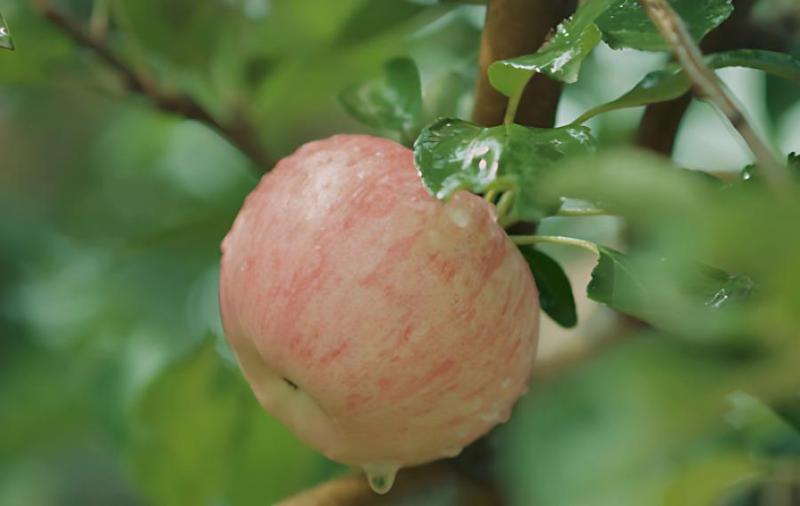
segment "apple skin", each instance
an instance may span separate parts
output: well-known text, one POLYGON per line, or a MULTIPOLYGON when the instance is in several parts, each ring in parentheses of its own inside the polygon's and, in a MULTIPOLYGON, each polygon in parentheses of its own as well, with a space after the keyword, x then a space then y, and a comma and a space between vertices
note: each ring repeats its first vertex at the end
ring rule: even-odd
POLYGON ((409 149, 388 140, 362 135, 340 135, 306 144, 267 174, 247 199, 222 245, 220 304, 225 333, 258 400, 266 410, 290 427, 301 439, 335 461, 362 467, 372 474, 457 455, 461 449, 509 417, 512 405, 526 390, 535 356, 539 324, 538 294, 527 263, 496 221, 494 207, 475 195, 460 191, 446 204, 437 200, 423 188, 409 149))

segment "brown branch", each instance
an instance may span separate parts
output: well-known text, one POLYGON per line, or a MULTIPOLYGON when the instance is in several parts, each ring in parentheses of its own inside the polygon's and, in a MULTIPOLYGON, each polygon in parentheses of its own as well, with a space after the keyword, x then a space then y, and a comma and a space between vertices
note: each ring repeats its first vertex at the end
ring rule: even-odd
MULTIPOLYGON (((476 123, 486 126, 502 124, 508 99, 492 87, 488 79, 487 68, 494 61, 511 58, 535 52, 545 41, 548 35, 574 8, 574 1, 552 0, 489 0, 480 51, 480 68, 473 119, 476 123)), ((516 117, 516 123, 538 127, 553 127, 556 111, 561 92, 561 84, 542 75, 537 75, 527 84, 516 117)))
POLYGON ((230 123, 225 123, 216 118, 196 100, 189 95, 176 93, 159 88, 155 82, 140 74, 115 54, 111 50, 103 41, 94 37, 78 24, 57 11, 48 0, 31 0, 34 6, 44 18, 68 36, 78 45, 89 50, 100 60, 119 75, 126 89, 131 92, 145 96, 161 111, 194 120, 204 124, 215 131, 252 160, 261 172, 266 172, 274 165, 273 161, 259 141, 255 128, 239 113, 230 123))
POLYGON ((680 97, 669 101, 652 104, 647 106, 638 129, 635 140, 636 145, 666 156, 670 156, 674 149, 678 131, 684 116, 691 102, 691 93, 686 93, 680 97))
POLYGON ((639 0, 648 15, 672 50, 674 57, 684 70, 692 83, 695 93, 711 102, 723 113, 749 146, 759 165, 763 167, 766 176, 773 188, 780 189, 786 177, 786 170, 775 157, 771 150, 757 134, 731 94, 717 76, 705 63, 701 52, 685 24, 666 0, 639 0))

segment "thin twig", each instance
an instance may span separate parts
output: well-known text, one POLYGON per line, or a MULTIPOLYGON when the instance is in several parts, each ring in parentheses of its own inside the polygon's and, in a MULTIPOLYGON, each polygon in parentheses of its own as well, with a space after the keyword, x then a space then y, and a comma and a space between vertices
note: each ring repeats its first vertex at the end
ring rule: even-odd
POLYGON ((773 152, 757 134, 732 95, 716 75, 705 63, 700 49, 682 20, 666 0, 639 0, 650 18, 672 50, 674 56, 685 71, 698 95, 710 101, 723 113, 749 146, 771 185, 780 189, 788 177, 785 168, 776 158, 773 152))
POLYGON ((79 25, 56 10, 48 0, 32 0, 33 4, 45 19, 71 38, 76 44, 89 50, 100 60, 119 75, 128 91, 148 97, 155 106, 161 111, 177 115, 203 123, 220 135, 252 160, 261 172, 265 172, 273 166, 273 161, 258 139, 258 134, 252 125, 240 114, 227 124, 216 118, 196 100, 191 96, 161 89, 155 82, 137 72, 119 57, 102 41, 96 38, 79 25))
MULTIPOLYGON (((766 27, 756 23, 751 12, 759 0, 735 0, 735 9, 730 18, 704 38, 700 46, 703 53, 710 53, 745 48, 778 51, 786 51, 791 43, 791 38, 771 25, 766 27)), ((691 92, 670 101, 651 104, 645 110, 636 138, 637 145, 667 156, 672 154, 678 130, 685 113, 691 101, 691 92)))

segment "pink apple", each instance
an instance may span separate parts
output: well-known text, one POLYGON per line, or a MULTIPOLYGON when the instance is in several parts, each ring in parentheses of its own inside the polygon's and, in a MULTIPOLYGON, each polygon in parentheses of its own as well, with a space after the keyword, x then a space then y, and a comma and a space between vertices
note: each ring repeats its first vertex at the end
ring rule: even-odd
POLYGON ((535 356, 539 321, 538 295, 528 265, 496 221, 493 206, 474 195, 461 191, 444 204, 426 192, 414 166, 412 151, 393 142, 369 136, 341 135, 307 144, 277 164, 248 197, 222 247, 220 290, 221 311, 226 335, 255 394, 265 409, 290 427, 303 440, 332 459, 366 469, 377 489, 388 489, 397 469, 451 456, 507 418, 514 403, 525 390, 535 356))

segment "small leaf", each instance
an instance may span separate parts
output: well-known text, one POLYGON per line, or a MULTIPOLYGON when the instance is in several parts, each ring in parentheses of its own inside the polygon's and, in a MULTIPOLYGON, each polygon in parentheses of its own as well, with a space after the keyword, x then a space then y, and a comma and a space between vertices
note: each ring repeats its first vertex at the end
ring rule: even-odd
POLYGON ((598 246, 599 260, 587 289, 588 297, 618 311, 641 319, 656 326, 678 332, 683 320, 707 319, 723 310, 735 313, 737 307, 751 296, 755 289, 755 283, 747 276, 731 274, 721 270, 700 264, 685 265, 662 257, 655 258, 649 257, 647 261, 632 258, 620 252, 604 246, 598 246))
MULTIPOLYGON (((590 109, 574 121, 577 125, 601 113, 618 109, 642 106, 647 104, 667 101, 679 97, 690 90, 691 85, 682 68, 674 63, 670 63, 663 69, 649 73, 629 91, 615 100, 590 109)), ((763 50, 735 50, 733 51, 710 54, 705 57, 706 62, 711 68, 744 67, 761 70, 800 84, 800 60, 787 54, 763 50)))
POLYGON ((712 309, 719 309, 746 300, 754 292, 756 285, 754 281, 747 276, 739 275, 733 275, 722 270, 705 266, 698 270, 698 275, 696 279, 697 284, 692 287, 692 291, 702 298, 706 306, 712 309))
MULTIPOLYGON (((613 48, 630 48, 648 51, 666 51, 670 49, 641 7, 639 0, 623 0, 603 14, 596 22, 603 34, 603 40, 613 48)), ((695 39, 699 41, 708 33, 727 19, 733 11, 732 0, 672 0, 671 4, 686 24, 695 39)))
POLYGON ((627 256, 613 249, 598 245, 599 260, 597 265, 592 272, 591 280, 587 288, 587 295, 595 301, 603 303, 616 310, 631 315, 638 316, 643 314, 648 302, 648 291, 645 287, 630 260, 627 256))
POLYGON ((422 131, 414 146, 416 164, 425 185, 437 198, 445 200, 458 190, 466 189, 474 193, 481 193, 490 190, 514 191, 515 199, 509 214, 510 219, 536 221, 556 211, 560 205, 560 199, 556 197, 541 198, 536 190, 539 178, 554 163, 569 155, 586 152, 594 147, 594 139, 586 127, 566 127, 555 129, 537 129, 514 125, 484 128, 465 121, 445 118, 431 124, 422 131))
POLYGON ((421 123, 422 113, 422 98, 420 76, 415 63, 410 58, 397 58, 387 62, 384 67, 384 75, 379 79, 346 88, 339 96, 340 103, 355 118, 367 125, 378 130, 398 133, 403 141, 409 144, 415 139, 421 123))
POLYGON ((530 246, 521 246, 520 250, 529 265, 539 293, 540 308, 557 323, 563 327, 570 328, 577 324, 577 316, 574 298, 569 279, 560 264, 548 255, 530 246))
POLYGON ((14 44, 9 29, 1 12, 0 14, 0 48, 10 50, 14 50, 14 44))
POLYGON ((556 80, 571 83, 577 80, 582 62, 601 40, 601 34, 594 21, 613 4, 615 0, 589 0, 582 3, 574 15, 557 27, 554 36, 535 53, 507 60, 498 61, 491 64, 488 70, 490 82, 499 91, 509 97, 516 96, 535 73, 542 73, 556 80))

